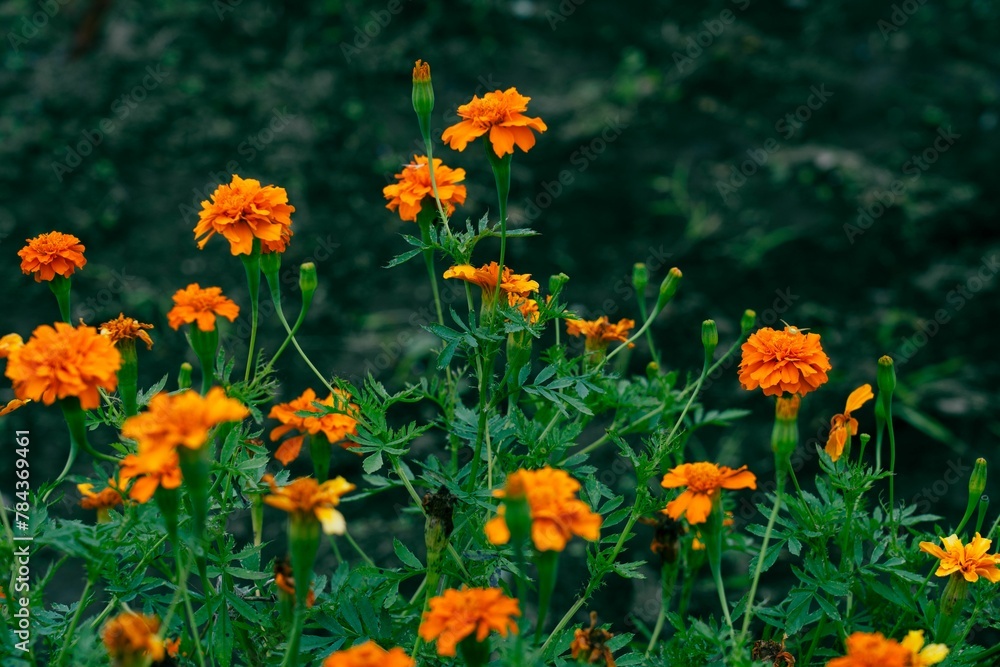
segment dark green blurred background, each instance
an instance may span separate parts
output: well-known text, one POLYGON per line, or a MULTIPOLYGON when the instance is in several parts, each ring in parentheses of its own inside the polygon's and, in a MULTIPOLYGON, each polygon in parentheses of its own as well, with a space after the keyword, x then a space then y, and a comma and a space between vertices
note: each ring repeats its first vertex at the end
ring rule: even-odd
MULTIPOLYGON (((542 236, 509 244, 509 263, 541 280, 562 270, 571 276, 568 298, 580 314, 637 317, 627 280, 634 261, 647 261, 657 282, 672 264, 684 270, 683 290, 654 329, 668 366, 689 370, 700 364, 699 323, 716 317, 724 344, 735 336, 743 308, 756 309, 764 326, 781 318, 820 333, 834 367, 829 386, 805 401, 802 430, 811 438, 857 384, 874 381, 875 359, 888 352, 900 365, 902 497, 925 499, 931 511, 959 513, 965 502, 964 481, 937 484, 949 464, 967 467, 978 454, 1000 467, 996 339, 999 238, 995 157, 1000 146, 1000 7, 990 2, 819 2, 814 0, 611 3, 596 0, 278 3, 259 0, 89 1, 6 1, 0 7, 4 38, 0 76, 0 333, 29 331, 58 317, 49 289, 20 274, 16 254, 26 237, 55 229, 78 235, 87 246, 88 267, 74 279, 76 316, 97 324, 122 312, 156 325, 154 350, 140 354, 145 385, 175 369, 186 347, 164 321, 172 292, 190 282, 219 285, 248 311, 243 270, 219 238, 198 252, 192 234, 199 202, 232 172, 285 187, 296 210, 287 266, 315 260, 322 284, 301 340, 321 370, 357 381, 369 369, 397 388, 435 340, 415 327, 428 321, 431 293, 419 261, 387 272, 379 267, 407 247, 397 234, 416 230, 385 209, 381 189, 412 155, 418 134, 410 103, 410 70, 417 57, 431 62, 436 93, 435 135, 456 120, 454 109, 475 94, 515 85, 550 127, 530 152, 513 158, 512 224, 532 224, 542 236)), ((755 415, 737 430, 700 433, 697 445, 726 464, 748 462, 768 476, 769 401, 740 391, 732 369, 705 392, 708 407, 749 407, 755 415)), ((469 199, 454 220, 496 211, 492 177, 478 144, 463 154, 437 147, 446 164, 468 170, 469 199)), ((33 405, 10 418, 4 429, 31 427, 37 451, 54 449, 53 468, 61 464, 65 433, 52 411, 33 405)), ((633 598, 602 591, 610 608, 653 620, 656 589, 631 581, 633 598)), ((313 383, 303 366, 285 356, 283 399, 313 383)), ((391 509, 358 531, 369 540, 404 526, 391 509)), ((245 353, 245 317, 226 340, 231 351, 245 353)), ((273 317, 264 319, 263 343, 273 350, 280 327, 273 317)), ((637 371, 647 360, 641 345, 631 359, 637 371)), ((417 458, 434 452, 439 441, 429 438, 417 458)), ((870 405, 860 416, 863 431, 872 427, 870 405)), ((294 289, 286 294, 290 310, 298 307, 294 289)))

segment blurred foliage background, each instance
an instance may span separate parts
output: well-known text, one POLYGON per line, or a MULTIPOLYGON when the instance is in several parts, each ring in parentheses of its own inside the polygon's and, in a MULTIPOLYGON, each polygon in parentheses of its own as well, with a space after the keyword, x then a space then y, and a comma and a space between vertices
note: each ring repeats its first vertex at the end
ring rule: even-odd
MULTIPOLYGON (((59 316, 49 290, 20 274, 16 253, 27 237, 55 229, 78 235, 87 246, 88 267, 75 279, 74 315, 94 325, 123 313, 156 325, 154 350, 140 353, 143 385, 175 371, 185 342, 165 325, 172 292, 190 283, 218 284, 249 311, 242 267, 218 238, 199 252, 191 234, 201 201, 233 172, 285 187, 296 210, 287 267, 315 260, 322 283, 301 340, 322 371, 358 381, 368 370, 394 385, 422 366, 435 339, 417 327, 429 320, 433 302, 419 261, 387 272, 380 267, 406 247, 398 234, 415 230, 385 209, 381 189, 417 149, 418 130, 410 105, 410 70, 417 57, 431 62, 436 92, 435 135, 456 120, 455 108, 475 94, 515 85, 550 127, 531 152, 514 156, 511 224, 537 228, 541 237, 511 241, 508 261, 541 281, 562 270, 571 276, 567 294, 580 315, 638 317, 628 280, 633 262, 647 261, 657 282, 673 264, 684 271, 682 291, 654 329, 667 366, 688 371, 700 365, 700 322, 715 317, 724 343, 733 340, 744 308, 757 310, 762 327, 780 318, 820 333, 834 366, 830 384, 803 406, 803 438, 819 433, 856 385, 874 381, 877 356, 894 355, 900 374, 901 495, 956 520, 965 504, 965 480, 974 457, 986 456, 997 470, 999 366, 992 326, 998 319, 999 194, 994 161, 1000 147, 1000 6, 984 0, 816 2, 812 0, 604 3, 593 0, 486 0, 280 3, 261 0, 9 0, 0 6, 4 40, 0 73, 0 330, 24 335, 59 316), (961 482, 943 481, 948 466, 963 470, 961 482)), ((769 476, 770 401, 741 391, 731 369, 704 393, 706 407, 748 407, 754 415, 736 429, 699 433, 695 446, 725 464, 751 463, 760 476, 769 476)), ((454 221, 496 210, 492 176, 478 146, 463 153, 437 148, 446 164, 468 170, 469 199, 454 221)), ((67 437, 53 410, 32 406, 13 415, 4 429, 31 428, 38 456, 59 470, 67 437)), ((388 503, 354 522, 373 552, 391 561, 386 531, 420 540, 418 518, 398 515, 388 503)), ((631 595, 601 593, 602 617, 617 624, 630 611, 649 622, 656 615, 657 585, 630 580, 631 595)), ((283 400, 315 383, 303 366, 285 354, 283 400)), ((246 317, 225 342, 235 354, 246 354, 246 317)), ((263 319, 263 345, 275 349, 281 327, 273 317, 263 319)), ((435 434, 414 454, 432 456, 443 442, 435 434)), ((641 344, 630 356, 639 372, 648 358, 641 344)), ((860 415, 863 431, 874 427, 870 406, 860 415)), ((361 472, 350 456, 342 459, 347 476, 361 472)), ((12 468, 0 460, 4 489, 12 468)), ((566 569, 566 596, 577 586, 566 569)))

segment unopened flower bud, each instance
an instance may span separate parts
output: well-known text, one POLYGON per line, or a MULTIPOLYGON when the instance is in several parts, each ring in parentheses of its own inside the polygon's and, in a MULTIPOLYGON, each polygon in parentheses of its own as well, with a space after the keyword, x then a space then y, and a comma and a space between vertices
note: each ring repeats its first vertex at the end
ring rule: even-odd
POLYGON ((756 312, 750 309, 746 309, 740 320, 741 334, 745 335, 754 328, 756 321, 756 312))
POLYGON ((656 306, 656 312, 661 311, 673 297, 679 288, 680 282, 682 277, 682 273, 677 267, 673 267, 669 271, 667 275, 662 282, 659 291, 659 295, 656 306))
POLYGON ((561 273, 550 276, 548 285, 550 294, 554 296, 559 294, 569 280, 569 276, 564 273, 561 273))
POLYGON ((434 107, 434 95, 429 64, 421 60, 417 60, 413 69, 412 103, 419 122, 422 134, 425 140, 429 137, 430 125, 430 117, 434 107))
POLYGON ((649 273, 648 269, 644 263, 636 263, 633 268, 632 281, 634 287, 640 297, 642 297, 649 282, 649 273))
POLYGON ((659 375, 660 367, 656 362, 651 361, 647 364, 646 371, 647 378, 651 381, 659 375))
POLYGON ((886 354, 878 360, 877 377, 877 384, 880 391, 890 396, 893 393, 896 386, 896 375, 895 373, 893 359, 886 354))
POLYGON ((315 264, 311 262, 307 262, 300 265, 299 285, 302 292, 304 300, 310 299, 317 288, 318 284, 318 278, 315 264))
POLYGON ((705 352, 706 360, 711 361, 719 341, 718 330, 715 320, 705 320, 702 325, 702 332, 701 336, 702 342, 705 352))
POLYGON ((986 488, 987 476, 987 461, 983 458, 978 458, 975 462, 969 481, 969 494, 970 498, 978 499, 984 492, 986 488))
POLYGON ((435 494, 428 493, 424 495, 422 504, 426 515, 425 530, 425 542, 427 553, 427 565, 429 570, 433 569, 438 566, 449 543, 449 539, 454 527, 453 518, 454 507, 457 501, 456 497, 442 485, 435 494))
POLYGON ((187 362, 183 362, 180 366, 177 382, 178 384, 178 389, 183 390, 191 387, 192 373, 193 368, 191 364, 187 362))

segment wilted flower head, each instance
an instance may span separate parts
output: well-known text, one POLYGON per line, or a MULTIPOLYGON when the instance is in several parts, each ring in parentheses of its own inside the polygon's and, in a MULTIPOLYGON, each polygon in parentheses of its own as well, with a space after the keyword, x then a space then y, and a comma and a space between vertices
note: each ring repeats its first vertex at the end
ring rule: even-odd
POLYGON ((761 387, 765 395, 780 396, 784 393, 804 395, 816 389, 828 380, 826 372, 831 369, 830 361, 822 348, 819 334, 805 333, 794 327, 788 326, 782 332, 770 328, 763 328, 752 334, 742 346, 742 358, 739 368, 739 379, 744 389, 751 390, 761 387))
POLYGON ((395 647, 387 651, 370 640, 362 644, 343 650, 337 651, 326 658, 321 667, 415 667, 416 663, 402 648, 395 647))
MULTIPOLYGON (((389 210, 398 210, 401 220, 415 222, 425 199, 433 202, 434 196, 427 156, 414 155, 414 162, 403 166, 402 172, 396 174, 397 183, 388 185, 383 188, 383 194, 389 202, 386 206, 389 210)), ((433 159, 434 175, 442 205, 449 216, 454 212, 456 206, 464 203, 467 195, 466 186, 458 184, 465 179, 465 169, 452 169, 444 165, 440 159, 433 159)))
POLYGON ((968 544, 963 544, 956 534, 941 538, 944 549, 931 542, 919 542, 920 550, 940 559, 940 564, 935 574, 941 578, 959 572, 967 582, 976 582, 981 576, 992 583, 1000 583, 1000 554, 987 554, 993 541, 983 538, 978 531, 968 544))
POLYGON ((342 514, 335 509, 339 504, 340 498, 357 487, 340 477, 321 483, 310 477, 299 478, 280 488, 271 475, 265 475, 261 480, 270 486, 272 493, 264 498, 265 503, 289 513, 295 518, 308 521, 313 520, 320 521, 326 534, 343 534, 346 529, 346 523, 342 514))
POLYGON ((142 323, 130 317, 125 317, 121 312, 118 317, 100 325, 99 332, 116 344, 122 341, 132 341, 139 339, 147 345, 147 349, 151 349, 153 342, 146 330, 155 328, 152 324, 142 323))
POLYGON ((602 664, 608 667, 617 667, 611 650, 606 643, 615 636, 611 632, 597 627, 597 613, 592 611, 590 615, 590 628, 577 628, 574 632, 574 638, 570 647, 572 657, 577 660, 581 660, 588 664, 602 664))
POLYGON ((197 323, 199 330, 205 332, 212 331, 216 326, 216 316, 224 317, 231 322, 239 316, 239 306, 223 295, 220 287, 201 288, 198 283, 192 283, 185 288, 176 292, 172 298, 175 305, 167 314, 169 326, 175 330, 184 324, 197 323))
POLYGON ((458 107, 458 114, 463 120, 445 130, 441 139, 455 150, 463 151, 471 141, 489 132, 489 140, 495 153, 499 157, 513 153, 515 144, 523 151, 527 152, 535 143, 535 137, 532 131, 544 132, 548 128, 540 118, 533 118, 523 115, 531 98, 520 95, 513 86, 505 91, 496 90, 485 94, 483 98, 476 96, 468 103, 458 107))
POLYGON ((57 274, 68 279, 78 268, 82 268, 87 264, 83 254, 85 247, 75 235, 52 231, 27 240, 27 245, 17 253, 21 259, 21 269, 24 274, 33 274, 36 282, 53 280, 57 274))
POLYGON ((162 392, 153 397, 146 412, 130 417, 122 424, 122 435, 139 443, 142 452, 153 448, 174 448, 183 446, 189 449, 200 449, 207 441, 211 430, 220 424, 244 419, 251 413, 240 401, 228 397, 222 388, 214 387, 204 396, 190 390, 174 394, 162 392))
POLYGON ((194 232, 199 248, 203 248, 210 238, 217 233, 225 237, 230 243, 232 255, 248 255, 252 253, 254 239, 260 239, 262 250, 266 252, 283 252, 292 234, 290 214, 296 209, 289 205, 286 189, 270 185, 262 187, 256 179, 243 179, 234 173, 231 183, 219 185, 208 201, 201 201, 202 210, 194 232))
POLYGON ((305 434, 314 435, 321 433, 332 444, 340 442, 345 449, 357 446, 353 441, 346 440, 347 436, 357 433, 357 421, 348 414, 336 413, 323 413, 313 403, 355 411, 359 406, 349 403, 349 396, 342 390, 336 389, 336 401, 333 393, 321 402, 312 389, 306 389, 301 396, 287 403, 277 404, 273 406, 268 416, 279 420, 283 424, 271 430, 270 441, 276 441, 290 431, 297 430, 301 435, 285 439, 274 455, 284 466, 296 459, 300 453, 305 434), (300 416, 302 412, 315 413, 317 416, 300 416))
POLYGON ((848 397, 843 414, 835 415, 831 420, 831 428, 825 449, 833 461, 837 461, 843 452, 848 435, 855 436, 858 432, 858 421, 851 416, 852 412, 860 408, 868 401, 874 398, 871 385, 866 383, 853 391, 848 397))
POLYGON ((499 588, 463 588, 462 590, 448 589, 442 595, 431 598, 429 602, 429 610, 425 612, 419 630, 420 637, 425 641, 437 640, 437 651, 440 656, 455 657, 457 644, 467 637, 474 636, 476 641, 483 642, 493 630, 506 637, 509 632, 517 633, 518 627, 514 617, 521 616, 518 600, 507 597, 499 588))
POLYGON ((683 493, 669 503, 663 512, 677 521, 683 514, 690 524, 705 523, 722 489, 756 488, 756 478, 745 465, 735 470, 708 462, 684 463, 672 469, 664 476, 661 485, 665 488, 687 487, 683 493))

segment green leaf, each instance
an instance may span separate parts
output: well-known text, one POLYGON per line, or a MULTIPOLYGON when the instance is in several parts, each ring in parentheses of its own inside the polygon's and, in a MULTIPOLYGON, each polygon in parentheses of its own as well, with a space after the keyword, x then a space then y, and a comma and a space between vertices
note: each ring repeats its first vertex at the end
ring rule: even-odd
POLYGON ((394 550, 398 558, 407 566, 416 569, 422 569, 423 565, 419 559, 401 542, 398 539, 394 538, 393 543, 394 550))

